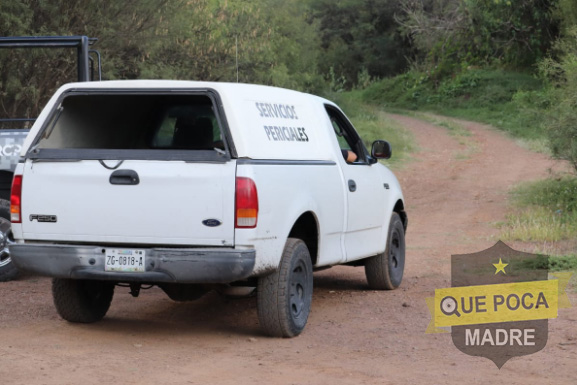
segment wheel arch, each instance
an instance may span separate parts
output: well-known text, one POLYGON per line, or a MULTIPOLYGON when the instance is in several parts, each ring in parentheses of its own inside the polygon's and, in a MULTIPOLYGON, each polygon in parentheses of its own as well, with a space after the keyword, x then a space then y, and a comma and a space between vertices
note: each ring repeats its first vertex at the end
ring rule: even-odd
POLYGON ((393 207, 393 212, 396 212, 400 217, 403 224, 404 232, 406 233, 408 225, 408 218, 407 214, 405 210, 404 203, 400 198, 395 204, 394 209, 393 207))
POLYGON ((315 214, 311 211, 307 211, 299 216, 299 217, 295 222, 289 233, 288 237, 301 239, 306 245, 310 253, 312 265, 315 266, 317 262, 318 258, 319 234, 319 229, 318 220, 315 214))

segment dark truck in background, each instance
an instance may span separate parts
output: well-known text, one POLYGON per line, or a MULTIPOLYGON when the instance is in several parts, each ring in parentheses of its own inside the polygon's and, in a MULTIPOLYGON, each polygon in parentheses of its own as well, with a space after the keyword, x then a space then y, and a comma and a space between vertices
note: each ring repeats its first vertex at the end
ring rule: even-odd
MULTIPOLYGON (((30 127, 35 120, 30 118, 5 118, 0 120, 0 282, 13 279, 19 272, 12 262, 8 246, 12 240, 10 217, 10 202, 11 186, 15 168, 19 161, 22 145, 28 134, 30 127)), ((75 48, 77 52, 77 80, 81 82, 95 80, 101 80, 101 67, 99 52, 90 48, 98 39, 85 36, 36 36, 32 37, 0 37, 0 48, 7 49, 30 48, 75 48), (95 75, 95 68, 99 71, 95 75), (91 56, 95 56, 96 60, 91 56)))

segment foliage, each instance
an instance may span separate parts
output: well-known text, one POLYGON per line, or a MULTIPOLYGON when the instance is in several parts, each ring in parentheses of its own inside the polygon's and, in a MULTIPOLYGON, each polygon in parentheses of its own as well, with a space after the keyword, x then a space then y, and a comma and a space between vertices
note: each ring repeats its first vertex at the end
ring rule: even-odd
POLYGON ((550 272, 573 270, 577 270, 577 257, 573 255, 555 256, 538 255, 537 258, 523 261, 523 265, 527 268, 532 270, 536 269, 547 270, 550 272))
MULTIPOLYGON (((69 2, 42 2, 31 0, 7 0, 0 3, 0 36, 85 35, 100 38, 96 47, 102 54, 104 79, 162 78, 227 81, 237 81, 237 67, 239 81, 277 85, 317 92, 322 88, 322 78, 316 68, 318 42, 312 37, 316 27, 305 20, 305 11, 296 7, 301 1, 286 4, 278 0, 241 1, 211 0, 127 0, 121 2, 110 0, 88 0, 69 2)), ((48 98, 60 84, 75 80, 75 51, 34 49, 30 50, 3 50, 0 54, 0 114, 6 117, 35 117, 48 98)))
POLYGON ((545 208, 551 212, 559 214, 564 213, 577 213, 577 179, 572 177, 564 178, 552 178, 519 186, 512 192, 515 202, 522 207, 535 206, 540 206, 545 208))
POLYGON ((552 59, 544 60, 540 66, 541 71, 549 78, 552 84, 550 91, 551 107, 547 112, 546 126, 552 152, 554 157, 569 161, 577 173, 577 56, 577 27, 568 33, 568 37, 560 41, 557 45, 558 50, 563 53, 559 62, 552 59))
POLYGON ((412 56, 412 49, 409 41, 400 34, 394 16, 401 11, 398 1, 394 0, 309 0, 311 5, 311 20, 318 21, 320 30, 322 55, 319 62, 319 69, 321 73, 328 74, 331 68, 337 78, 344 77, 347 89, 351 89, 363 81, 358 77, 364 68, 372 78, 381 78, 398 74, 407 68, 406 56, 412 56))
POLYGON ((414 44, 417 50, 417 60, 413 65, 422 66, 421 70, 427 70, 432 78, 441 78, 455 72, 463 59, 462 55, 469 55, 465 49, 461 50, 467 42, 468 23, 463 2, 458 0, 404 0, 400 2, 403 12, 396 17, 404 34, 408 36, 414 44))
POLYGON ((577 234, 577 215, 573 214, 557 215, 541 207, 533 207, 515 211, 513 213, 506 216, 506 223, 501 227, 502 232, 501 237, 505 240, 510 240, 528 242, 556 242, 573 239, 577 234))
POLYGON ((548 93, 544 91, 542 81, 532 75, 509 71, 471 68, 451 78, 445 78, 436 83, 427 72, 411 71, 396 77, 382 80, 368 87, 363 95, 365 101, 393 108, 430 111, 442 114, 491 124, 508 132, 517 137, 532 141, 541 141, 545 136, 542 125, 545 118, 544 112, 549 104, 548 93))
POLYGON ((504 63, 516 66, 527 66, 533 64, 544 56, 557 34, 557 21, 553 16, 553 11, 557 0, 466 0, 471 26, 471 34, 474 46, 483 62, 489 62, 494 58, 504 63))
POLYGON ((557 0, 557 7, 555 10, 555 14, 556 18, 560 20, 561 33, 563 35, 568 32, 574 27, 577 26, 577 3, 573 0, 557 0))
MULTIPOLYGON (((309 9, 308 0, 296 0, 289 2, 282 0, 258 0, 255 6, 264 15, 258 22, 270 29, 270 39, 271 49, 267 55, 271 65, 263 69, 251 79, 245 81, 256 81, 261 83, 319 93, 325 88, 323 74, 318 70, 321 53, 319 49, 320 43, 320 37, 318 31, 318 23, 308 21, 309 9)), ((255 4, 254 0, 249 2, 249 4, 255 4)))
POLYGON ((404 12, 399 21, 405 33, 411 37, 419 51, 422 59, 434 78, 439 79, 455 73, 465 65, 500 65, 526 68, 544 56, 557 35, 557 20, 554 16, 556 0, 403 0, 401 4, 404 12))
POLYGON ((511 193, 516 210, 511 214, 507 216, 507 221, 502 227, 502 235, 504 239, 525 241, 554 242, 565 240, 573 240, 577 235, 577 179, 573 177, 551 178, 544 180, 522 184, 514 189, 511 193))
MULTIPOLYGON (((278 0, 128 0, 120 2, 111 0, 79 0, 71 2, 53 2, 30 0, 5 0, 0 3, 0 35, 86 35, 100 38, 96 48, 102 52, 104 79, 163 78, 249 82, 274 85, 317 93, 370 88, 370 98, 406 108, 434 107, 439 109, 471 112, 477 106, 494 113, 493 122, 505 118, 502 104, 525 110, 527 116, 540 117, 539 109, 546 95, 534 87, 525 88, 529 81, 514 84, 519 77, 509 70, 514 67, 524 73, 534 71, 533 64, 544 56, 561 27, 563 39, 570 40, 569 32, 577 22, 577 7, 573 0, 340 0, 296 0, 289 2, 278 0), (410 59, 413 68, 407 71, 410 59)), ((75 53, 67 50, 37 50, 0 50, 0 114, 4 117, 36 116, 48 97, 61 84, 75 79, 75 53)), ((554 58, 565 56, 562 46, 558 43, 554 58)))

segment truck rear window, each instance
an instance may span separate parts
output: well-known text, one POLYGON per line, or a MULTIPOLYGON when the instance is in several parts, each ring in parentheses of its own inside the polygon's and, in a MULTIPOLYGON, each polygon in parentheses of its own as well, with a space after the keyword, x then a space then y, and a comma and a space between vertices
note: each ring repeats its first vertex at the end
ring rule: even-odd
POLYGON ((118 150, 202 150, 215 151, 224 150, 222 133, 211 98, 206 95, 136 94, 106 93, 108 94, 71 94, 65 97, 50 121, 45 126, 34 148, 38 150, 47 149, 95 149, 118 150))

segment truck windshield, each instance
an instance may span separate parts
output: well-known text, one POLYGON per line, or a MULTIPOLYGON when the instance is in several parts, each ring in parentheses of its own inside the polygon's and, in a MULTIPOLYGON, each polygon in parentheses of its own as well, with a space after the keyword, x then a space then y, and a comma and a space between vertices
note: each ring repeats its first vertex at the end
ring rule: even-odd
POLYGON ((106 93, 108 94, 72 94, 65 97, 51 121, 45 127, 36 147, 38 149, 85 149, 150 150, 207 150, 224 149, 221 130, 216 117, 211 98, 206 95, 126 94, 106 93))

